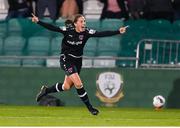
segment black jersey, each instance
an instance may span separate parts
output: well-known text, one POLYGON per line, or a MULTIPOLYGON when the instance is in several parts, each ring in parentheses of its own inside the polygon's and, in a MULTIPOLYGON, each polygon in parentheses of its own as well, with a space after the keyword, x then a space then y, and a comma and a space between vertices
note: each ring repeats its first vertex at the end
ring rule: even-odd
POLYGON ((38 24, 48 29, 53 31, 62 33, 64 36, 63 41, 62 39, 61 50, 61 54, 76 56, 78 56, 78 57, 83 55, 83 49, 88 39, 88 38, 93 37, 101 37, 110 36, 118 34, 120 34, 119 30, 115 31, 103 31, 99 32, 95 30, 87 28, 86 27, 85 31, 79 33, 73 28, 69 29, 57 27, 50 24, 39 21, 38 24))

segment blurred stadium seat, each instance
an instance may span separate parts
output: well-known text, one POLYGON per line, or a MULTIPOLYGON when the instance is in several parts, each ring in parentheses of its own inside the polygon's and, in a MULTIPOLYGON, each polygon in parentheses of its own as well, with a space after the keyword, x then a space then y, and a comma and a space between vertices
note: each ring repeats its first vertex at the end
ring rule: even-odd
POLYGON ((114 59, 105 59, 108 57, 112 58, 113 57, 117 57, 121 49, 120 43, 120 39, 116 37, 112 36, 113 37, 107 37, 99 38, 98 44, 97 47, 97 58, 93 60, 94 67, 115 67, 116 65, 116 60, 114 59))
POLYGON ((4 43, 3 45, 3 40, 4 39, 0 38, 0 55, 4 54, 3 53, 3 47, 4 43))
POLYGON ((7 37, 4 41, 4 54, 7 55, 23 55, 24 53, 24 49, 26 45, 26 41, 25 38, 24 38, 20 36, 11 36, 7 37))
POLYGON ((93 29, 99 31, 100 29, 100 21, 96 19, 88 19, 86 22, 87 27, 91 29, 93 29))
POLYGON ((140 32, 145 33, 148 25, 148 21, 143 19, 140 19, 136 20, 128 20, 124 22, 124 26, 127 26, 128 24, 129 28, 128 27, 127 32, 132 32, 133 33, 140 32))
POLYGON ((1 37, 5 38, 7 35, 7 22, 3 20, 0 20, 0 37, 1 37))
POLYGON ((113 37, 107 37, 99 38, 99 41, 97 47, 97 52, 98 56, 118 56, 119 53, 121 49, 120 43, 120 39, 112 36, 113 37))
MULTIPOLYGON (((49 30, 37 24, 33 23, 32 26, 34 30, 32 30, 32 36, 45 36, 50 38, 54 35, 52 34, 55 34, 55 32, 49 30)), ((46 23, 54 25, 55 24, 53 20, 47 17, 44 18, 40 20, 46 23)), ((32 29, 31 27, 30 29, 32 29)))
POLYGON ((166 33, 172 32, 172 27, 170 21, 162 19, 156 19, 158 20, 153 20, 148 22, 149 31, 160 32, 168 32, 166 33))
MULTIPOLYGON (((54 25, 61 28, 65 27, 65 20, 60 18, 61 19, 57 19, 54 25)), ((54 38, 55 37, 59 36, 63 36, 63 34, 55 32, 56 33, 53 33, 54 38)))
POLYGON ((175 20, 177 21, 174 21, 172 25, 173 29, 174 34, 175 33, 179 33, 180 31, 180 20, 175 20))
POLYGON ((180 40, 180 20, 175 20, 177 21, 174 21, 172 25, 173 31, 173 39, 176 40, 180 40))
POLYGON ((130 33, 124 33, 126 34, 122 35, 121 41, 121 45, 122 49, 121 47, 122 50, 120 52, 120 56, 127 56, 125 57, 135 56, 136 52, 135 51, 137 47, 138 42, 144 38, 140 36, 142 35, 138 34, 137 35, 130 33))
POLYGON ((14 19, 10 19, 8 22, 8 35, 11 36, 21 36, 23 31, 22 24, 21 24, 24 19, 19 19, 13 18, 14 19))
POLYGON ((84 56, 95 56, 96 55, 97 47, 97 38, 92 38, 88 39, 88 40, 84 48, 84 56))
POLYGON ((43 17, 41 20, 41 21, 52 24, 54 21, 49 17, 43 17))
MULTIPOLYGON (((88 40, 84 48, 84 56, 91 57, 95 57, 96 55, 97 49, 97 45, 98 39, 96 38, 92 38, 88 39, 88 40)), ((89 68, 93 66, 93 59, 90 59, 84 58, 82 64, 83 67, 89 68)))
POLYGON ((51 43, 51 47, 50 54, 53 55, 60 55, 61 48, 61 44, 63 37, 59 36, 60 37, 56 37, 52 39, 51 43))
POLYGON ((39 36, 35 36, 37 37, 33 37, 29 38, 28 42, 27 51, 28 55, 35 55, 39 56, 43 55, 47 56, 45 55, 49 55, 50 41, 51 40, 47 37, 39 36))
POLYGON ((124 21, 119 19, 105 19, 101 21, 101 28, 100 26, 101 30, 120 30, 118 29, 124 25, 124 21))
POLYGON ((60 26, 58 27, 62 26, 65 26, 65 20, 60 18, 55 21, 55 25, 60 26))
MULTIPOLYGON (((37 37, 33 37, 29 38, 28 43, 27 50, 27 54, 30 56, 47 56, 49 55, 50 43, 50 39, 48 37, 38 36, 37 37)), ((45 66, 45 64, 46 60, 44 59, 24 59, 22 63, 24 67, 25 66, 27 67, 34 66, 45 66)))
POLYGON ((157 39, 172 39, 173 32, 172 25, 170 22, 170 21, 162 19, 156 19, 158 20, 153 20, 148 22, 148 26, 147 35, 148 38, 157 39))

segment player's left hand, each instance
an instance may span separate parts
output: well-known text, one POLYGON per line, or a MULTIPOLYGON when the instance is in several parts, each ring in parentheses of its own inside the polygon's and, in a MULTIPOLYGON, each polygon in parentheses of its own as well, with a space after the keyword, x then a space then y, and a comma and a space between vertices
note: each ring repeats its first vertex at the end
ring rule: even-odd
POLYGON ((122 34, 126 32, 126 29, 130 26, 124 26, 126 27, 121 27, 119 30, 120 33, 122 34))
POLYGON ((39 18, 32 13, 31 16, 32 14, 32 22, 36 23, 39 22, 39 18))

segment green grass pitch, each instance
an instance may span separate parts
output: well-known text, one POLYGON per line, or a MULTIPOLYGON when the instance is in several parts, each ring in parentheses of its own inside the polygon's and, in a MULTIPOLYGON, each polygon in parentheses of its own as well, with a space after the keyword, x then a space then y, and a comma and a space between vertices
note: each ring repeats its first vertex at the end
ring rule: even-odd
POLYGON ((2 106, 4 105, 0 106, 0 126, 180 126, 180 109, 164 109, 157 111, 153 109, 135 108, 119 108, 121 107, 113 108, 99 107, 100 113, 98 116, 94 116, 89 113, 86 109, 85 107, 51 107, 29 106, 2 106))

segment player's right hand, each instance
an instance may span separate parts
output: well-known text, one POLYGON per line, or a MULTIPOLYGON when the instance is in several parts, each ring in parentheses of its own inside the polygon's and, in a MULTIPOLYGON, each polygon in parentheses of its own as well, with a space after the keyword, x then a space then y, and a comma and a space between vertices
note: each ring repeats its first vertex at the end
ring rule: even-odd
POLYGON ((37 23, 39 20, 39 18, 32 13, 31 16, 32 14, 32 22, 37 23))

